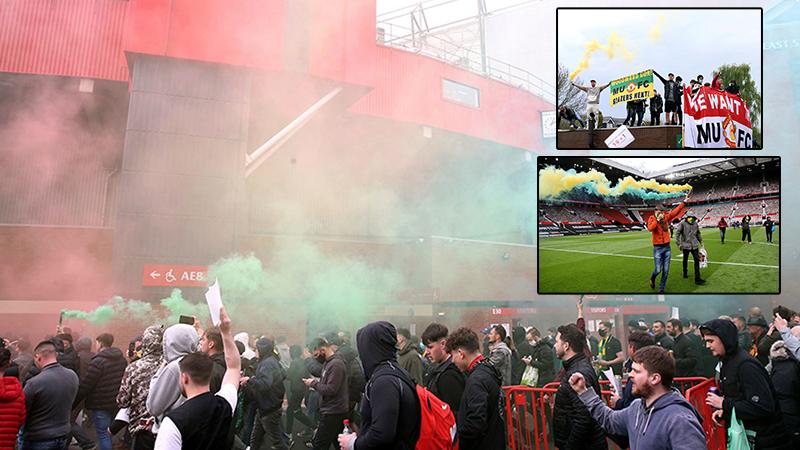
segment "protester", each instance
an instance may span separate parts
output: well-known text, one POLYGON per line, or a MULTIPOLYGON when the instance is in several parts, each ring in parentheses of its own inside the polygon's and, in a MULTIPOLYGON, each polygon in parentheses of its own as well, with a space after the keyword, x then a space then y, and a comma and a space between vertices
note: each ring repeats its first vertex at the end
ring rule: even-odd
POLYGON ((657 346, 664 348, 669 351, 673 350, 674 342, 672 338, 666 333, 666 328, 665 321, 657 320, 653 322, 652 330, 655 342, 657 346))
POLYGON ((286 379, 286 374, 279 362, 274 351, 274 343, 270 338, 262 337, 255 342, 258 354, 258 365, 252 378, 244 380, 246 388, 255 400, 257 410, 249 445, 253 449, 260 449, 265 434, 267 438, 267 446, 282 450, 288 450, 281 429, 282 406, 285 394, 284 380, 286 379))
POLYGON ((744 317, 738 314, 732 316, 733 322, 737 328, 737 338, 739 347, 745 349, 749 351, 752 346, 752 337, 747 327, 747 323, 744 317))
POLYGON ((735 409, 737 419, 742 421, 744 428, 755 432, 754 443, 756 449, 791 449, 791 443, 785 429, 779 407, 774 395, 774 388, 767 372, 759 362, 738 346, 736 326, 730 321, 719 318, 702 324, 701 330, 706 345, 721 362, 720 373, 720 396, 710 391, 705 403, 715 409, 711 418, 718 424, 725 422, 726 428, 731 426, 731 415, 735 409))
POLYGON ((244 332, 240 332, 235 335, 234 338, 236 342, 240 342, 244 345, 245 349, 243 353, 241 354, 241 358, 250 361, 257 360, 255 351, 251 348, 250 343, 250 338, 248 333, 244 332))
POLYGON ((748 244, 752 244, 752 240, 750 228, 751 216, 747 214, 741 221, 742 233, 742 237, 741 241, 743 242, 747 239, 748 244))
POLYGON ((559 124, 561 120, 566 120, 569 126, 575 129, 581 129, 585 127, 584 123, 577 115, 573 109, 563 105, 559 109, 559 124), (578 126, 575 125, 576 121, 578 126))
MULTIPOLYGON (((34 360, 33 355, 30 351, 30 342, 25 339, 19 339, 16 345, 16 355, 13 359, 9 368, 15 367, 16 369, 18 379, 22 382, 28 379, 28 374, 32 367, 34 367, 34 360)), ((6 370, 7 376, 11 376, 6 370)))
POLYGON ((231 449, 233 442, 233 412, 236 408, 241 366, 238 352, 231 333, 231 322, 224 308, 221 308, 219 329, 225 358, 226 369, 219 392, 215 395, 210 392, 210 383, 215 363, 205 352, 192 353, 180 359, 179 366, 180 374, 179 387, 186 400, 182 405, 169 411, 162 422, 155 446, 155 450, 176 450, 181 449, 202 450, 231 449))
POLYGON ((631 100, 626 102, 626 118, 622 125, 627 126, 629 125, 632 126, 635 124, 636 116, 636 101, 631 100))
MULTIPOLYGON (((590 86, 581 86, 571 81, 571 84, 575 87, 587 93, 586 100, 586 114, 588 118, 587 123, 596 120, 598 115, 600 114, 599 101, 601 92, 611 84, 610 82, 604 85, 597 85, 596 80, 590 80, 590 86)), ((601 121, 593 123, 593 128, 599 128, 601 121)))
POLYGON ((151 431, 155 419, 147 412, 146 403, 150 387, 150 381, 160 367, 163 360, 163 350, 162 346, 164 330, 162 326, 151 326, 146 328, 142 336, 141 358, 126 367, 116 400, 117 407, 128 410, 129 423, 128 429, 132 439, 131 450, 148 450, 153 448, 155 443, 155 437, 151 431))
POLYGON ((361 408, 362 428, 358 434, 340 434, 338 439, 341 448, 345 450, 413 450, 420 433, 421 412, 415 389, 415 385, 409 374, 398 365, 396 356, 397 334, 395 327, 387 322, 381 321, 371 323, 360 329, 357 334, 357 348, 363 364, 367 382, 361 408))
POLYGON ((60 365, 57 361, 56 345, 50 339, 39 343, 34 350, 34 363, 40 372, 27 381, 24 388, 25 406, 27 416, 20 440, 22 449, 65 449, 69 443, 70 423, 70 414, 75 397, 78 391, 79 381, 75 372, 60 365))
POLYGON ((766 235, 766 239, 768 243, 772 243, 774 226, 774 222, 772 220, 769 216, 767 216, 763 224, 765 231, 766 235))
POLYGON ((409 329, 397 328, 398 352, 398 362, 402 368, 408 372, 412 379, 416 384, 420 384, 424 383, 423 374, 423 366, 421 357, 414 349, 410 341, 411 335, 409 329))
POLYGON ((175 324, 165 330, 163 336, 163 353, 164 359, 163 364, 152 378, 147 396, 146 405, 148 413, 156 419, 152 431, 157 435, 160 422, 166 413, 178 407, 186 400, 181 391, 179 382, 180 374, 179 364, 182 357, 197 351, 199 338, 195 328, 186 324, 175 324))
POLYGON ((672 358, 666 350, 655 346, 648 346, 637 351, 633 358, 633 373, 629 383, 633 385, 633 393, 639 397, 629 407, 617 412, 609 408, 587 382, 583 374, 579 372, 572 374, 569 381, 572 388, 589 410, 593 419, 609 434, 628 436, 631 449, 662 449, 703 450, 707 449, 706 439, 701 423, 702 419, 687 400, 676 390, 672 388, 674 365, 672 358))
POLYGON ((600 386, 594 371, 584 352, 586 338, 584 333, 574 324, 558 327, 555 350, 558 357, 563 362, 564 372, 555 399, 555 404, 553 412, 553 433, 556 446, 561 450, 574 450, 583 449, 590 450, 607 448, 604 432, 589 414, 575 392, 570 386, 569 381, 572 375, 576 373, 581 373, 589 386, 599 395, 600 391, 600 386))
POLYGON ((753 340, 750 349, 750 354, 756 358, 765 367, 769 362, 769 355, 772 344, 780 338, 778 331, 773 331, 772 334, 768 333, 768 325, 766 321, 763 317, 758 316, 749 318, 747 325, 753 340))
POLYGON ((86 375, 91 361, 95 354, 92 350, 92 339, 88 336, 84 336, 75 341, 75 350, 77 353, 79 365, 79 372, 78 370, 79 379, 83 379, 86 375))
POLYGON ((286 414, 286 431, 291 434, 293 430, 294 421, 296 420, 308 428, 304 433, 298 435, 304 438, 312 438, 314 434, 308 431, 313 430, 315 427, 312 421, 302 410, 302 402, 307 392, 308 388, 302 380, 311 376, 307 368, 306 363, 302 358, 302 347, 293 344, 290 348, 290 355, 291 361, 287 376, 289 382, 288 403, 286 414))
POLYGON ((800 339, 794 335, 791 328, 789 328, 787 320, 777 313, 774 320, 774 325, 776 329, 780 334, 781 339, 785 342, 785 347, 796 359, 800 360, 800 339))
POLYGON ((323 364, 321 379, 309 378, 303 380, 306 386, 317 391, 321 398, 320 409, 321 417, 320 422, 313 439, 313 449, 318 450, 328 450, 332 444, 337 450, 339 447, 337 438, 343 427, 343 422, 348 418, 349 406, 347 372, 346 364, 342 356, 334 351, 331 345, 324 338, 315 338, 310 348, 313 352, 313 357, 323 364))
POLYGON ((677 98, 676 99, 677 86, 677 82, 675 81, 673 72, 668 74, 668 80, 664 79, 660 74, 654 70, 653 72, 661 81, 664 85, 664 109, 666 114, 665 119, 665 125, 674 125, 676 119, 675 115, 677 98))
POLYGON ((276 344, 275 346, 275 350, 278 355, 279 362, 284 370, 288 370, 290 366, 291 359, 290 350, 290 346, 286 342, 286 336, 278 336, 275 340, 276 344))
POLYGON ((548 339, 542 338, 537 328, 533 327, 527 333, 529 341, 533 347, 532 353, 527 363, 538 370, 538 381, 536 385, 540 387, 545 385, 553 381, 555 376, 555 353, 553 346, 548 339))
POLYGON ((677 207, 666 213, 667 208, 662 204, 658 205, 656 213, 651 216, 647 219, 647 229, 651 232, 653 248, 654 268, 650 276, 649 282, 651 289, 655 289, 655 280, 657 275, 661 272, 661 278, 659 286, 659 293, 664 294, 669 271, 671 257, 670 238, 670 230, 669 226, 670 222, 681 214, 689 197, 690 193, 687 193, 683 201, 677 207))
POLYGON ((635 112, 637 119, 636 126, 642 126, 642 123, 646 107, 646 100, 637 100, 634 102, 635 112))
POLYGON ((694 264, 694 283, 701 286, 707 282, 702 279, 700 271, 700 259, 699 252, 704 244, 697 217, 690 215, 683 219, 677 227, 676 237, 676 241, 683 254, 683 278, 688 278, 688 257, 691 253, 694 264))
POLYGON ((675 79, 676 83, 674 88, 675 90, 674 94, 675 102, 675 119, 672 124, 682 125, 682 105, 684 85, 681 76, 677 76, 675 79))
POLYGON ((698 375, 699 371, 698 366, 700 362, 699 354, 696 348, 692 342, 683 332, 683 326, 680 320, 674 318, 667 321, 666 328, 668 334, 673 338, 674 342, 672 353, 674 359, 675 371, 675 376, 680 377, 693 377, 698 375))
POLYGON ((117 409, 116 398, 119 392, 121 381, 126 369, 127 362, 120 348, 112 347, 114 340, 112 334, 104 333, 96 337, 99 348, 98 352, 92 359, 85 377, 81 379, 78 391, 72 407, 77 407, 80 402, 85 399, 84 405, 91 413, 91 417, 95 427, 98 443, 98 449, 103 450, 111 450, 112 446, 111 437, 108 430, 112 423, 117 409))
POLYGON ((601 337, 598 347, 598 360, 595 362, 603 369, 611 368, 615 375, 622 376, 622 366, 624 359, 621 342, 613 335, 613 324, 609 321, 602 321, 598 327, 598 333, 601 337))
POLYGON ((791 437, 794 449, 800 448, 800 363, 787 348, 784 341, 777 341, 772 346, 770 352, 770 363, 767 368, 774 386, 776 398, 786 426, 791 437))
POLYGON ((421 336, 422 341, 433 364, 426 382, 426 388, 438 398, 449 405, 458 420, 458 413, 466 382, 464 375, 453 362, 451 356, 446 347, 449 329, 440 323, 432 323, 426 327, 421 336))
POLYGON ((223 377, 227 371, 226 360, 223 349, 222 337, 218 328, 213 327, 204 331, 199 342, 199 351, 208 355, 214 363, 212 370, 210 385, 210 392, 213 394, 217 393, 221 387, 223 377))
POLYGON ((650 116, 651 120, 650 123, 652 126, 656 126, 660 125, 660 116, 663 110, 663 99, 660 94, 661 93, 656 92, 654 96, 651 100, 649 109, 650 111, 650 116))
POLYGON ((494 325, 489 331, 489 335, 490 351, 489 358, 496 369, 501 373, 503 381, 503 386, 512 385, 512 351, 505 342, 506 336, 506 329, 501 325, 494 325))
POLYGON ((505 424, 500 414, 499 402, 502 395, 502 375, 490 360, 485 360, 479 351, 479 343, 477 335, 469 328, 460 328, 446 338, 446 351, 452 354, 453 363, 467 376, 463 397, 458 410, 458 436, 459 448, 463 450, 506 449, 506 433, 505 424))
POLYGON ((366 382, 362 365, 355 350, 351 344, 351 339, 349 335, 342 334, 339 338, 341 344, 337 350, 344 360, 347 369, 348 393, 348 416, 351 423, 355 426, 360 426, 360 415, 357 409, 357 405, 361 400, 366 382))
POLYGON ((65 333, 61 333, 56 336, 56 338, 61 340, 63 348, 63 352, 60 352, 58 359, 59 363, 64 367, 74 371, 76 374, 80 375, 79 368, 79 359, 76 351, 73 346, 73 338, 71 334, 65 333))
POLYGON ((727 223, 724 217, 721 217, 719 221, 718 222, 717 227, 719 228, 720 234, 721 243, 724 245, 726 228, 728 227, 727 223))
POLYGON ((11 363, 11 351, 6 348, 0 348, 0 449, 14 449, 16 444, 17 434, 20 428, 25 422, 26 415, 25 398, 21 384, 17 377, 11 376, 5 376, 5 372, 11 363))
POLYGON ((614 405, 614 409, 619 410, 628 407, 639 395, 633 393, 633 383, 629 381, 632 374, 633 358, 637 351, 645 347, 655 345, 653 337, 644 331, 634 331, 628 336, 627 347, 629 358, 624 365, 624 376, 628 381, 623 388, 621 395, 613 395, 610 402, 614 405))

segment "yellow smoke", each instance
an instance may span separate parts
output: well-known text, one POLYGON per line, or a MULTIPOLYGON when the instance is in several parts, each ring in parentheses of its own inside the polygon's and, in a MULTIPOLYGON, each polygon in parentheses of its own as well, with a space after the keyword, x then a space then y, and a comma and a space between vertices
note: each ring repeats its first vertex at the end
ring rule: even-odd
POLYGON ((681 185, 660 183, 653 179, 637 180, 629 176, 618 180, 616 185, 612 187, 605 174, 594 169, 587 172, 577 172, 572 169, 567 171, 550 166, 539 171, 539 198, 556 197, 572 190, 578 186, 589 182, 587 187, 589 191, 602 196, 620 196, 626 193, 639 196, 646 195, 648 191, 664 194, 683 192, 691 190, 692 186, 688 184, 681 185))
POLYGON ((648 34, 651 42, 656 42, 661 39, 662 31, 661 29, 664 24, 666 20, 666 16, 664 14, 660 14, 657 19, 656 23, 650 30, 648 34))
POLYGON ((568 77, 572 80, 583 71, 590 67, 590 62, 592 55, 598 51, 604 51, 607 55, 609 61, 619 56, 628 62, 632 62, 635 57, 635 53, 631 51, 626 47, 624 39, 614 32, 612 32, 609 37, 607 42, 603 44, 593 39, 585 45, 583 56, 577 67, 568 77))

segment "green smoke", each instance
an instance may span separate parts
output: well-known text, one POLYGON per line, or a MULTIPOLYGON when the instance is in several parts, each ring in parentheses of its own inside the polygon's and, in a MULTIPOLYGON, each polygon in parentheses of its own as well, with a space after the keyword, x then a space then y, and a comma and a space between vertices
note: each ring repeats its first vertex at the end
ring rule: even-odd
POLYGON ((200 322, 204 324, 209 315, 209 312, 206 303, 193 303, 183 298, 181 289, 173 289, 170 296, 161 300, 160 305, 164 307, 166 315, 163 320, 164 325, 171 325, 177 323, 181 315, 193 316, 197 317, 200 322))
POLYGON ((89 321, 91 323, 95 325, 100 326, 105 324, 112 320, 115 316, 114 308, 110 305, 103 305, 91 311, 87 312, 76 310, 64 310, 62 311, 64 318, 72 318, 89 321))

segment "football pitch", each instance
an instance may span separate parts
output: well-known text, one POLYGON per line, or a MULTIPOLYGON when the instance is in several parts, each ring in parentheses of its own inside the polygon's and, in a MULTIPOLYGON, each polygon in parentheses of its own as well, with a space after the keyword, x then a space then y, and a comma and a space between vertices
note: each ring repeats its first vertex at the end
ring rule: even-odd
MULTIPOLYGON (((646 231, 543 238, 539 239, 539 263, 538 270, 540 294, 657 293, 660 274, 656 280, 656 290, 649 287, 649 277, 654 267, 652 252, 651 233, 646 231)), ((741 241, 741 229, 728 228, 724 245, 720 242, 719 229, 708 228, 701 231, 708 256, 708 266, 701 270, 701 277, 706 280, 706 285, 695 285, 693 281, 693 262, 691 254, 688 259, 688 278, 682 278, 682 252, 676 247, 674 235, 671 241, 671 262, 665 293, 779 293, 779 227, 775 227, 772 244, 767 243, 764 228, 753 226, 751 230, 753 243, 750 245, 741 241)))

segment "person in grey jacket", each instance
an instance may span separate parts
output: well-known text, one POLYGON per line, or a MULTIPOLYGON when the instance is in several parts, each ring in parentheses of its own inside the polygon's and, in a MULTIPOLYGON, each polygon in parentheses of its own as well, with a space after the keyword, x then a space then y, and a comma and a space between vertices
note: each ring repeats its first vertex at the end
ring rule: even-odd
POLYGON ((505 342, 507 334, 505 328, 501 325, 494 325, 489 332, 489 346, 490 350, 489 359, 497 370, 502 374, 502 386, 512 385, 512 352, 505 342))
POLYGON ((707 450, 707 445, 699 414, 683 396, 671 386, 675 369, 673 360, 667 351, 657 346, 648 346, 637 351, 633 357, 633 364, 630 382, 633 382, 633 394, 641 396, 632 402, 629 407, 616 411, 609 408, 593 389, 587 388, 586 381, 581 373, 574 373, 569 380, 570 385, 588 409, 591 415, 608 434, 628 436, 631 449, 664 450, 707 450))
POLYGON ((694 280, 695 284, 700 285, 705 284, 705 280, 701 279, 700 268, 699 248, 703 245, 703 241, 697 218, 693 215, 689 215, 681 222, 676 229, 676 242, 683 253, 683 278, 688 278, 687 266, 689 253, 691 254, 694 262, 694 280))
MULTIPOLYGON (((165 365, 158 370, 151 381, 146 402, 147 412, 157 419, 157 425, 162 420, 166 413, 182 405, 187 400, 181 393, 179 380, 180 376, 179 362, 183 357, 198 350, 199 338, 197 331, 191 325, 183 324, 177 324, 171 326, 164 331, 163 338, 163 352, 165 365)), ((157 427, 153 427, 153 433, 157 435, 157 427)))

